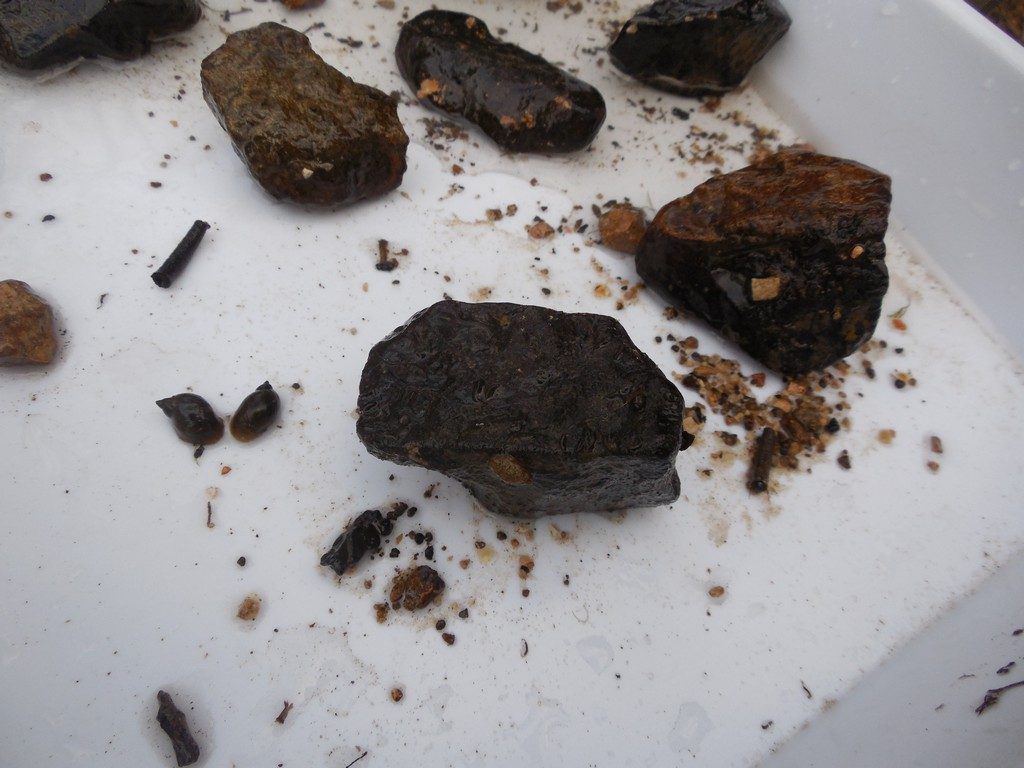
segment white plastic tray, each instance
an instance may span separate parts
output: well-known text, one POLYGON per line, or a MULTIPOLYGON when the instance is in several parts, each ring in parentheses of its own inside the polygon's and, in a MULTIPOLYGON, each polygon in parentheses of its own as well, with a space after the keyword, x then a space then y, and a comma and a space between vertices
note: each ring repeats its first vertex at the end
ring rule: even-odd
MULTIPOLYGON (((702 181, 714 166, 671 159, 693 125, 749 140, 749 129, 624 79, 597 52, 629 8, 588 4, 580 15, 548 12, 541 3, 453 4, 599 85, 609 105, 609 121, 591 151, 566 160, 504 156, 476 132, 441 151, 427 142, 418 105, 399 109, 413 142, 402 192, 340 212, 315 212, 273 202, 250 180, 201 97, 197 64, 229 31, 283 16, 280 5, 260 4, 226 22, 211 12, 189 35, 128 66, 88 64, 45 82, 0 73, 0 210, 1 276, 26 280, 54 302, 66 333, 59 363, 46 372, 2 372, 0 535, 0 649, 0 764, 18 766, 170 765, 170 749, 155 722, 155 691, 166 687, 186 710, 205 750, 201 765, 343 766, 367 750, 361 765, 753 765, 811 721, 791 746, 794 764, 842 762, 821 744, 842 743, 842 723, 800 754, 800 740, 840 718, 850 689, 1023 548, 1020 366, 995 336, 1020 337, 1007 301, 1020 290, 1018 218, 973 219, 984 195, 1015 204, 1024 197, 1011 131, 987 113, 948 117, 959 133, 951 139, 925 107, 964 97, 943 77, 915 77, 919 106, 902 112, 859 84, 915 71, 904 58, 931 64, 964 48, 997 74, 989 107, 1020 128, 1021 61, 967 11, 936 3, 819 4, 789 0, 795 26, 745 92, 725 98, 717 113, 739 109, 758 123, 894 173, 896 197, 886 313, 909 303, 906 334, 880 325, 891 351, 875 359, 878 379, 850 376, 853 427, 807 475, 785 477, 771 498, 751 498, 742 487, 744 463, 714 464, 710 436, 679 457, 684 496, 669 508, 552 520, 572 538, 559 543, 543 521, 518 553, 498 544, 494 531, 516 526, 475 509, 464 490, 439 475, 377 462, 356 440, 353 414, 360 370, 369 347, 418 309, 442 297, 520 301, 614 315, 667 373, 682 370, 656 335, 697 333, 703 350, 737 354, 704 328, 662 318, 664 302, 648 291, 619 312, 593 288, 637 279, 631 262, 570 233, 538 244, 523 233, 533 216, 586 221, 599 193, 654 209, 702 181), (372 619, 394 562, 370 562, 339 583, 316 560, 351 515, 403 498, 420 506, 415 527, 434 530, 448 587, 444 609, 379 625, 372 619), (190 386, 226 412, 265 378, 283 393, 281 431, 248 446, 224 440, 195 463, 152 401, 190 386), (171 291, 156 289, 147 276, 196 217, 214 224, 192 266, 171 291), (1005 176, 954 166, 934 148, 971 140, 976 165, 1003 164, 1005 176), (372 269, 380 237, 411 252, 392 273, 372 269), (250 591, 265 600, 256 625, 242 626, 233 612, 250 591), (975 259, 966 269, 935 233, 972 239, 975 259), (938 475, 925 469, 931 433, 946 444, 938 475), (537 561, 525 600, 517 571, 520 552, 537 561), (941 173, 956 172, 964 204, 928 192, 953 182, 941 173), (920 383, 900 393, 888 376, 909 368, 920 383), (488 224, 484 210, 515 203, 518 215, 488 224), (448 648, 432 625, 441 616, 458 637, 448 648), (855 468, 844 474, 833 461, 839 448, 850 450, 855 468), (480 538, 498 551, 486 564, 473 545, 480 538), (285 699, 296 705, 283 726, 273 722, 285 699), (971 298, 984 303, 995 328, 971 309, 971 298), (882 427, 898 432, 890 447, 875 440, 882 427), (706 595, 714 584, 727 587, 724 601, 706 595), (930 184, 911 183, 930 162, 930 184), (211 487, 214 529, 205 525, 211 487)), ((391 55, 402 10, 330 0, 319 10, 286 16, 298 30, 326 21, 310 38, 327 60, 360 81, 405 92, 391 55), (335 40, 350 36, 366 42, 356 50, 335 40)), ((939 711, 949 734, 988 745, 991 765, 1014 765, 1024 698, 1011 696, 980 719, 970 711, 1021 642, 964 652, 947 685, 962 698, 939 711)), ((966 622, 1001 638, 1020 625, 1020 568, 1003 579, 1013 610, 979 607, 966 622)), ((725 152, 723 171, 745 165, 742 154, 725 152)))

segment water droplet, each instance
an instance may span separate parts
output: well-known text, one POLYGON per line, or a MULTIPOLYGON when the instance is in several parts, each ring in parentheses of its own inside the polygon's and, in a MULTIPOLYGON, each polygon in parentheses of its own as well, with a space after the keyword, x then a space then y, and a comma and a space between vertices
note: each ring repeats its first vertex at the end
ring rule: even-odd
POLYGON ((668 742, 674 751, 679 752, 686 750, 696 752, 706 735, 711 731, 714 726, 703 707, 695 702, 685 702, 680 706, 676 720, 668 736, 668 742))
POLYGON ((603 636, 596 635, 580 640, 577 644, 577 648, 585 662, 598 674, 606 670, 611 664, 614 658, 614 650, 610 644, 603 636))

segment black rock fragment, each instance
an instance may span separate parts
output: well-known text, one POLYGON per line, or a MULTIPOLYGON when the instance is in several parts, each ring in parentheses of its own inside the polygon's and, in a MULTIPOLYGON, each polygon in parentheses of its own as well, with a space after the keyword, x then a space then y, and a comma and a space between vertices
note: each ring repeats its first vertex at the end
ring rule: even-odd
POLYGON ((484 22, 474 16, 450 11, 430 10, 418 15, 403 26, 396 49, 396 57, 400 71, 423 103, 463 117, 477 125, 502 148, 516 152, 560 153, 583 149, 590 144, 605 119, 606 110, 603 98, 595 88, 551 64, 541 57, 493 37, 484 22))
POLYGON ((321 557, 320 564, 332 568, 337 574, 342 575, 368 552, 379 548, 382 540, 391 532, 394 524, 377 510, 368 510, 356 517, 336 539, 329 550, 321 557))
POLYGON ((176 433, 181 440, 194 445, 209 445, 218 442, 224 434, 224 422, 214 411, 207 401, 201 397, 192 393, 183 393, 155 402, 165 415, 171 419, 176 433))
POLYGON ((251 441, 263 434, 276 422, 280 408, 280 397, 267 380, 244 399, 231 418, 229 427, 232 435, 240 441, 247 442, 251 441))
POLYGON ((357 433, 370 452, 379 458, 436 469, 462 482, 485 507, 500 514, 531 518, 551 514, 651 506, 674 501, 680 490, 674 461, 681 445, 683 400, 678 390, 631 341, 622 326, 612 318, 589 314, 568 314, 541 307, 512 304, 442 301, 419 313, 372 349, 361 376, 357 433))
POLYGON ((768 367, 788 375, 821 369, 853 352, 873 334, 888 284, 884 241, 891 198, 889 177, 858 163, 812 152, 787 149, 739 171, 715 177, 662 208, 647 231, 637 255, 637 269, 647 285, 664 290, 768 367))
POLYGON ((751 68, 788 30, 792 20, 777 0, 659 0, 642 9, 624 24, 609 49, 611 60, 620 70, 654 87, 688 96, 694 96, 724 93, 739 86, 751 68))
POLYGON ((0 59, 20 69, 40 69, 70 62, 80 58, 103 57, 120 60, 137 59, 150 50, 151 40, 188 29, 196 23, 201 15, 200 3, 194 0, 0 0, 0 59))
POLYGON ((381 195, 400 185, 405 170, 408 138, 398 118, 396 103, 385 93, 352 80, 329 65, 313 51, 306 35, 276 23, 269 22, 229 35, 226 41, 203 61, 200 71, 205 99, 230 137, 235 149, 261 186, 275 198, 306 204, 339 205, 381 195))
POLYGON ((161 689, 157 695, 159 706, 157 716, 158 723, 171 741, 178 767, 191 765, 199 759, 200 749, 190 731, 185 714, 176 707, 171 696, 161 689))

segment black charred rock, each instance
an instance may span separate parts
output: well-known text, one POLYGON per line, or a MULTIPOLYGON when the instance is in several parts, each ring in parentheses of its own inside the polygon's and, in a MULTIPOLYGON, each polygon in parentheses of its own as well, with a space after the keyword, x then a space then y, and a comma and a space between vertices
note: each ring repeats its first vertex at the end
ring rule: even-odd
POLYGON ((0 59, 20 69, 41 69, 85 58, 102 57, 119 60, 135 59, 150 51, 151 40, 186 30, 195 24, 201 16, 199 0, 0 0, 0 59))
POLYGON ((368 510, 356 517, 337 538, 328 552, 321 557, 320 564, 332 568, 337 574, 342 575, 368 552, 376 550, 380 547, 382 539, 392 531, 393 523, 377 510, 368 510))
POLYGON ((624 24, 609 49, 611 60, 620 70, 654 87, 688 96, 721 94, 739 86, 751 68, 788 30, 792 20, 777 0, 659 0, 640 11, 624 24))
POLYGON ((603 98, 595 88, 551 64, 541 57, 493 37, 484 22, 474 16, 450 11, 431 10, 418 15, 403 26, 396 49, 399 69, 422 103, 461 116, 474 123, 502 148, 516 152, 561 153, 583 149, 590 144, 605 119, 606 110, 603 98))
POLYGON ((398 118, 396 103, 385 93, 352 80, 329 65, 313 51, 306 35, 276 23, 269 22, 229 35, 226 41, 203 61, 201 71, 204 96, 253 176, 271 196, 303 204, 338 205, 378 196, 398 187, 405 171, 408 138, 398 118))
POLYGON ((859 163, 806 151, 783 150, 749 167, 710 179, 691 193, 664 206, 649 227, 637 255, 637 269, 647 285, 659 288, 700 316, 766 366, 789 375, 824 368, 856 350, 874 331, 888 284, 884 241, 891 198, 889 177, 859 163))
POLYGON ((360 380, 358 435, 371 453, 382 459, 436 469, 462 482, 486 508, 504 515, 532 518, 553 514, 659 505, 674 501, 681 491, 674 461, 681 445, 683 400, 679 392, 648 357, 635 347, 618 321, 601 315, 564 313, 540 307, 511 304, 443 301, 419 313, 372 349, 360 380))

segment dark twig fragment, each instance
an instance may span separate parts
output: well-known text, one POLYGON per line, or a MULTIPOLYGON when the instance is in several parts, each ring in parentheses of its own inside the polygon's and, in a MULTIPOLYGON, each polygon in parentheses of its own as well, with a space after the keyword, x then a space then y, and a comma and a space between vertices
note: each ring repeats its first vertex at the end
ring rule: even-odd
POLYGON ((159 706, 157 717, 158 723, 170 739, 175 753, 176 761, 179 767, 191 765, 199 759, 200 749, 189 729, 185 715, 175 705, 170 695, 161 689, 157 695, 159 706))
POLYGON ((756 440, 747 487, 750 492, 756 494, 764 492, 768 489, 768 483, 771 470, 776 438, 775 430, 767 426, 756 440))
POLYGON ((210 225, 204 221, 196 220, 190 229, 157 271, 152 274, 153 281, 158 287, 169 288, 174 281, 189 263, 210 225))

